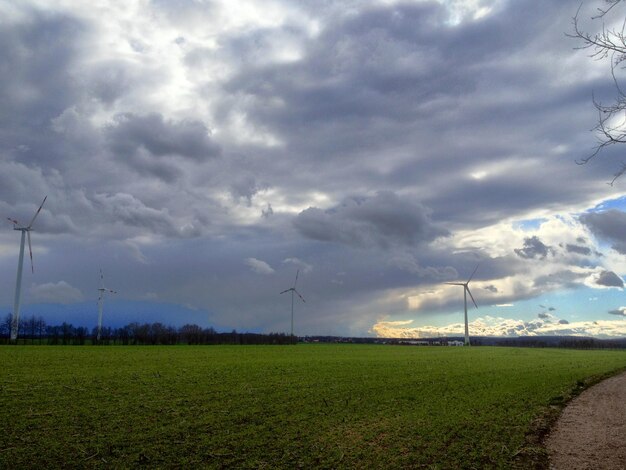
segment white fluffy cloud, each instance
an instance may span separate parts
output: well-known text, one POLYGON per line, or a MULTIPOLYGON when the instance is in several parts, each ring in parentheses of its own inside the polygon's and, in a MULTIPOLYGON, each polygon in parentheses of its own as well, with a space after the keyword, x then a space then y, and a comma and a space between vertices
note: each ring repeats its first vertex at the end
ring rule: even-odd
POLYGON ((287 258, 283 260, 283 263, 290 264, 297 266, 303 273, 309 273, 313 268, 314 267, 310 264, 305 262, 304 261, 297 258, 287 258))
POLYGON ((254 272, 260 274, 271 274, 276 271, 266 262, 255 258, 248 258, 244 261, 250 268, 254 272))
POLYGON ((83 296, 80 290, 72 286, 63 280, 56 283, 33 284, 30 288, 30 294, 35 301, 47 303, 69 304, 83 300, 83 296))
MULTIPOLYGON (((479 304, 505 304, 559 290, 589 287, 594 289, 623 288, 623 281, 619 275, 626 268, 620 256, 605 256, 588 227, 575 216, 551 215, 540 218, 524 220, 508 220, 474 230, 459 230, 447 238, 438 239, 432 246, 442 251, 476 254, 474 264, 480 264, 477 273, 470 287, 479 304)), ((413 310, 436 308, 447 304, 456 296, 452 286, 446 286, 439 283, 432 285, 423 285, 406 291, 409 307, 413 310)), ((471 273, 472 262, 468 256, 465 271, 459 271, 459 281, 471 273)))

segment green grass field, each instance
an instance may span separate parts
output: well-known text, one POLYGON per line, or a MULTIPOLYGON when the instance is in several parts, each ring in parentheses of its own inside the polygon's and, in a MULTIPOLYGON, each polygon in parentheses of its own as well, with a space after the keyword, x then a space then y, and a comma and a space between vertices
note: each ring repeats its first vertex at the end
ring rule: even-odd
POLYGON ((0 347, 0 468, 79 466, 86 467, 164 467, 179 466, 279 468, 305 467, 348 468, 400 467, 459 468, 509 467, 524 449, 526 433, 551 404, 558 404, 586 378, 605 375, 626 366, 626 351, 579 351, 550 349, 407 347, 372 345, 299 345, 295 346, 49 347, 0 347))

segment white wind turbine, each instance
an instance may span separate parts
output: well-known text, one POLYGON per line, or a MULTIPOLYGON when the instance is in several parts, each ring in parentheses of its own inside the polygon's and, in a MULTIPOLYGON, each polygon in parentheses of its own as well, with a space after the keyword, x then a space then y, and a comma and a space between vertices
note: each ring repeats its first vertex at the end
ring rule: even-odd
POLYGON ((98 288, 99 293, 98 306, 98 317, 97 338, 97 342, 99 342, 101 338, 102 318, 104 297, 106 292, 113 293, 118 293, 115 291, 104 287, 104 283, 102 270, 100 270, 100 288, 98 288))
POLYGON ((34 267, 33 263, 31 239, 30 233, 32 229, 32 226, 36 218, 39 214, 48 196, 46 196, 28 225, 26 226, 21 226, 17 220, 9 218, 8 219, 14 226, 14 230, 21 231, 21 239, 17 275, 14 302, 14 306, 11 327, 10 339, 13 341, 17 340, 19 323, 21 292, 21 287, 23 264, 24 249, 26 236, 27 236, 31 263, 31 270, 34 274, 34 267))
POLYGON ((298 295, 303 302, 305 302, 304 298, 301 295, 296 289, 297 279, 298 281, 299 270, 297 270, 297 271, 293 287, 290 288, 279 293, 281 294, 288 293, 286 292, 291 292, 291 337, 293 337, 294 331, 293 333, 294 319, 294 293, 298 295))
POLYGON ((478 264, 469 278, 465 283, 455 282, 447 282, 444 284, 463 286, 464 290, 464 315, 465 333, 464 346, 470 346, 469 331, 468 323, 467 302, 467 294, 469 294, 476 308, 478 308, 476 303, 470 291, 468 286, 475 273, 478 268, 478 264))

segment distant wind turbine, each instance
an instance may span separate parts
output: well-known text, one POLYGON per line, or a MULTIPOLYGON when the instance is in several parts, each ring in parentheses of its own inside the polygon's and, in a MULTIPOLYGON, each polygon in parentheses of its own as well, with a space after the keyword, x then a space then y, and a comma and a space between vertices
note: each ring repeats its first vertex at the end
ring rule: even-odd
POLYGON ((98 306, 98 319, 97 338, 97 342, 99 342, 101 338, 102 320, 103 307, 104 297, 106 292, 113 293, 118 293, 115 291, 104 287, 104 280, 102 270, 100 270, 100 288, 98 289, 99 293, 98 306))
POLYGON ((32 225, 39 214, 48 196, 46 196, 28 225, 26 226, 21 226, 17 220, 9 218, 8 219, 14 226, 14 230, 21 231, 21 239, 17 275, 14 302, 14 306, 11 327, 10 339, 13 341, 17 340, 19 325, 20 306, 21 294, 21 287, 25 239, 27 234, 31 266, 31 270, 34 274, 34 267, 33 263, 31 239, 30 233, 32 229, 32 225))
POLYGON ((476 303, 470 291, 468 286, 475 273, 478 268, 478 264, 469 278, 465 283, 455 282, 447 282, 444 284, 452 285, 456 285, 463 286, 464 290, 464 313, 465 333, 464 346, 470 346, 469 331, 468 323, 467 302, 467 294, 469 294, 471 299, 474 304, 476 308, 478 308, 476 303))
POLYGON ((294 293, 297 294, 300 299, 305 302, 304 298, 301 295, 296 289, 297 279, 298 281, 299 269, 297 271, 293 287, 290 288, 279 293, 283 294, 291 291, 291 338, 294 334, 294 293))

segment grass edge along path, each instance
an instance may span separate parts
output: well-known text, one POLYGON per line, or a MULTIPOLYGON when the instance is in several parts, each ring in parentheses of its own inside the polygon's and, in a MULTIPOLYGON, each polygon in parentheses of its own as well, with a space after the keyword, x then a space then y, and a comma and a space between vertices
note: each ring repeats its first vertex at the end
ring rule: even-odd
POLYGON ((545 469, 546 460, 539 438, 570 398, 589 385, 626 367, 626 351, 586 351, 483 347, 461 348, 366 345, 301 345, 293 346, 174 346, 88 347, 56 346, 0 347, 0 430, 0 468, 79 466, 92 468, 145 466, 162 467, 199 465, 210 468, 358 468, 509 468, 515 465, 545 469))
POLYGON ((593 386, 607 379, 618 375, 626 371, 626 365, 609 372, 590 376, 576 382, 576 384, 562 395, 553 397, 543 410, 533 421, 526 435, 524 444, 515 456, 512 465, 518 469, 536 469, 540 470, 549 469, 550 465, 548 451, 545 444, 545 440, 558 420, 564 409, 569 403, 584 391, 593 386))

